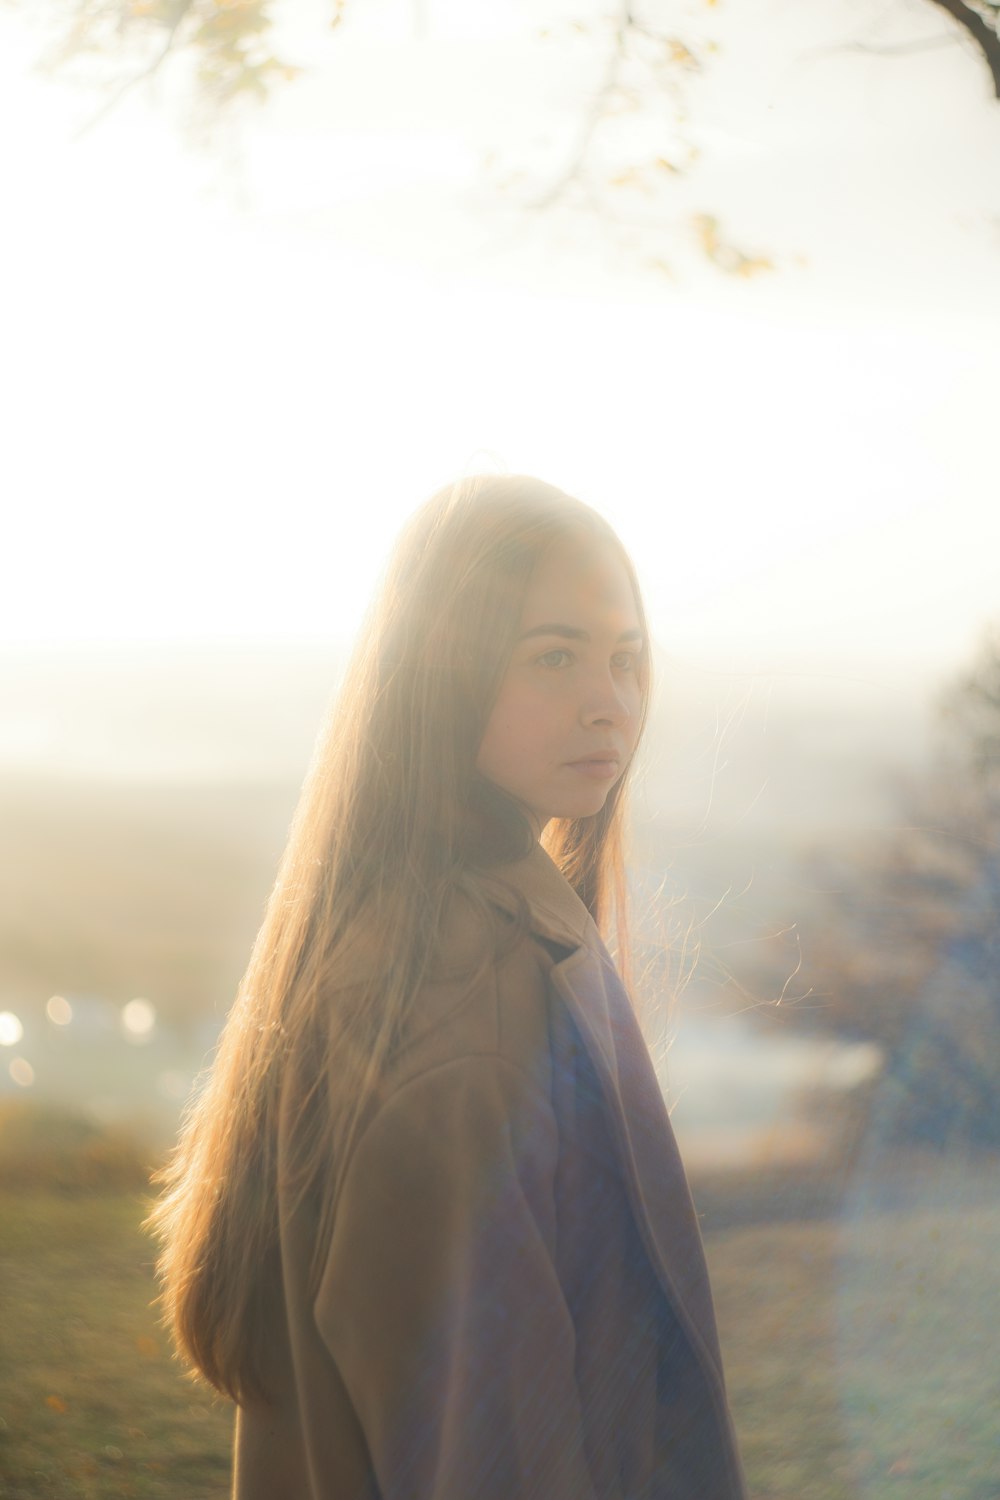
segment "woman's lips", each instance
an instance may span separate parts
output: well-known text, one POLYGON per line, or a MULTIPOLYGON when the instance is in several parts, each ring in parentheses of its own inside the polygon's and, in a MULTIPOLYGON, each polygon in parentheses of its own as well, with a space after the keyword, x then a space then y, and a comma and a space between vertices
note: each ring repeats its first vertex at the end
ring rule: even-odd
POLYGON ((618 775, 619 765, 617 758, 595 758, 583 759, 568 764, 570 768, 594 779, 601 779, 608 780, 613 779, 618 775))

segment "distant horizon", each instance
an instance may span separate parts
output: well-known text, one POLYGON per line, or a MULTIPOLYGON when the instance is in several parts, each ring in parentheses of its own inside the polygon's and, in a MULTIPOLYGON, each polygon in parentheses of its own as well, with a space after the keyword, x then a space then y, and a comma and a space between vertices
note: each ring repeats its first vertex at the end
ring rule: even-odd
MULTIPOLYGON (((269 786, 293 789, 303 781, 344 665, 344 648, 331 642, 217 641, 118 643, 106 650, 78 641, 68 653, 53 642, 29 652, 0 652, 0 688, 6 707, 0 726, 0 787, 44 787, 47 780, 83 787, 150 789, 269 786)), ((671 655, 659 661, 651 722, 638 761, 634 804, 637 827, 665 818, 680 825, 794 832, 871 823, 889 815, 882 783, 925 761, 933 732, 934 691, 921 691, 912 678, 886 673, 761 672, 715 669, 671 655)))
MULTIPOLYGON (((930 655, 922 649, 904 653, 883 639, 861 645, 851 641, 838 650, 830 644, 802 643, 791 630, 785 642, 765 648, 738 633, 688 634, 671 644, 667 632, 652 630, 652 648, 658 659, 686 671, 738 677, 796 677, 804 681, 883 682, 887 675, 907 686, 907 697, 943 685, 949 676, 965 669, 990 630, 1000 629, 1000 588, 996 608, 969 619, 963 643, 930 655)), ((16 670, 39 662, 51 666, 83 659, 96 671, 141 661, 174 665, 217 657, 242 660, 255 651, 272 658, 328 661, 337 668, 343 667, 361 628, 360 623, 351 629, 307 630, 240 629, 208 631, 165 629, 159 632, 120 634, 86 633, 0 636, 0 669, 16 670)))

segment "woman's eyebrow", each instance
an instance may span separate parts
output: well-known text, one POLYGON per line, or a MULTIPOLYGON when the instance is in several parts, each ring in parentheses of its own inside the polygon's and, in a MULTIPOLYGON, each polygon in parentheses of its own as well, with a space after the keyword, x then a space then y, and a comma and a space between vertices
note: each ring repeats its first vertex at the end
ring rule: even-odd
MULTIPOLYGON (((588 632, 582 629, 559 623, 553 622, 538 625, 523 633, 519 639, 524 640, 538 636, 555 636, 564 638, 589 642, 590 636, 588 632)), ((618 638, 619 643, 627 641, 642 641, 642 632, 638 629, 631 629, 621 633, 618 638)))

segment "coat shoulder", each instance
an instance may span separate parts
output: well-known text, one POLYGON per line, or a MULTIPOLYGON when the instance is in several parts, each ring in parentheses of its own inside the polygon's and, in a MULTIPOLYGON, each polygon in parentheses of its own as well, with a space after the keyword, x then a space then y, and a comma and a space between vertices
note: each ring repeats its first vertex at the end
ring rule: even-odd
POLYGON ((449 910, 433 970, 417 993, 386 1083, 385 1097, 426 1071, 461 1059, 493 1056, 530 1074, 548 1094, 551 1080, 548 976, 554 961, 544 942, 528 930, 516 934, 508 918, 499 912, 488 916, 466 895, 458 892, 449 910))

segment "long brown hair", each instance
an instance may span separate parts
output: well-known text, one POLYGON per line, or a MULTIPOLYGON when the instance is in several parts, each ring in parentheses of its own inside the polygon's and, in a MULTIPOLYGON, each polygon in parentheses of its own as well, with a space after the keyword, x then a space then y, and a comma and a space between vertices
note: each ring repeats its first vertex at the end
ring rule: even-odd
MULTIPOLYGON (((613 546, 629 571, 642 630, 643 716, 648 698, 648 644, 634 569, 613 531, 595 511, 551 486, 528 476, 475 476, 440 490, 417 511, 403 531, 358 642, 306 779, 265 915, 205 1086, 187 1113, 173 1158, 158 1176, 165 1189, 147 1222, 163 1243, 159 1264, 164 1314, 180 1352, 210 1383, 239 1402, 264 1393, 265 1268, 275 1253, 278 1218, 277 1110, 282 1081, 295 1068, 297 1115, 303 1122, 293 1176, 319 1201, 318 1266, 343 1173, 366 1103, 371 1101, 414 997, 433 962, 443 914, 458 889, 487 911, 477 873, 530 852, 534 835, 523 809, 475 770, 478 748, 510 656, 531 571, 552 543, 581 529, 613 546), (352 983, 361 955, 365 982, 352 983)), ((614 916, 619 954, 626 946, 622 836, 627 776, 621 777, 593 818, 552 820, 543 843, 600 925, 614 916)))

